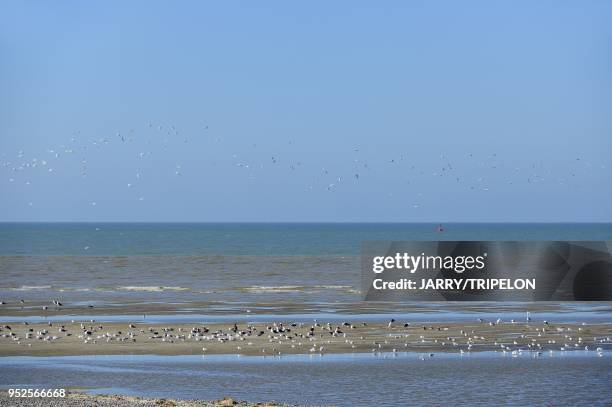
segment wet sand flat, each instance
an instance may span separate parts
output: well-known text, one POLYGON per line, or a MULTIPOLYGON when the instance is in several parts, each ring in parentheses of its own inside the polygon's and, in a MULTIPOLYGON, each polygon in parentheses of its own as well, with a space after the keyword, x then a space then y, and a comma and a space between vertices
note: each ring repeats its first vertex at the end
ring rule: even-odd
MULTIPOLYGON (((26 297, 24 303, 13 293, 12 298, 3 298, 4 303, 0 307, 0 317, 37 317, 41 318, 58 317, 69 315, 80 316, 113 315, 162 315, 179 314, 183 315, 198 314, 218 315, 235 314, 251 315, 264 314, 292 314, 326 312, 338 312, 344 314, 411 313, 419 313, 425 316, 442 311, 457 313, 465 312, 482 313, 514 313, 524 315, 527 310, 533 313, 555 313, 561 319, 565 313, 578 310, 593 311, 608 314, 612 313, 612 304, 608 302, 599 303, 596 307, 593 303, 543 302, 536 303, 472 302, 453 303, 443 302, 400 303, 394 302, 369 302, 359 301, 334 303, 318 302, 308 303, 276 300, 272 301, 243 302, 199 301, 156 302, 148 299, 141 301, 134 299, 135 293, 128 293, 117 302, 91 304, 91 301, 82 302, 64 301, 61 307, 55 307, 49 299, 39 300, 26 297)), ((475 313, 474 318, 480 316, 475 313)))
POLYGON ((27 324, 22 323, 0 324, 0 356, 41 356, 139 354, 177 355, 208 354, 276 355, 287 354, 414 351, 418 352, 533 351, 605 350, 612 346, 612 324, 554 324, 543 321, 533 322, 521 322, 423 323, 396 321, 389 323, 351 321, 349 316, 344 322, 325 323, 321 322, 301 323, 287 321, 283 323, 266 323, 168 324, 127 323, 65 322, 27 324))

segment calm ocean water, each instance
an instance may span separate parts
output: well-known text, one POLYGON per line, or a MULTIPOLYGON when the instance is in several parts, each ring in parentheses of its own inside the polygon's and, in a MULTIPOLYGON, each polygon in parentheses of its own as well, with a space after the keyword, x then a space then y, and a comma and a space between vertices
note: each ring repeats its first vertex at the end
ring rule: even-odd
POLYGON ((358 255, 362 241, 372 240, 612 240, 612 224, 447 224, 443 233, 438 232, 435 224, 424 224, 326 223, 322 224, 310 223, 296 224, 266 223, 190 224, 115 223, 0 223, 0 255, 68 255, 72 256, 91 255, 121 256, 142 255, 258 255, 279 256, 290 255, 319 256, 339 255, 343 256, 358 255))
POLYGON ((4 357, 0 374, 0 387, 39 388, 62 388, 67 386, 89 388, 92 393, 118 393, 152 397, 203 399, 208 400, 231 396, 238 399, 262 402, 273 400, 300 405, 372 406, 424 405, 429 406, 460 405, 597 406, 608 406, 612 397, 612 357, 607 353, 601 358, 594 352, 575 351, 535 357, 530 352, 518 357, 487 352, 462 356, 458 354, 441 354, 422 360, 415 353, 381 354, 347 354, 318 356, 296 355, 278 357, 198 356, 92 356, 32 358, 22 357, 4 357))
MULTIPOLYGON (((88 223, 84 224, 38 223, 27 224, 5 223, 0 225, 0 299, 14 303, 20 299, 42 301, 57 297, 75 307, 96 304, 210 302, 209 312, 215 307, 231 308, 236 304, 319 304, 312 311, 324 311, 322 304, 331 304, 330 308, 359 301, 360 269, 359 255, 363 240, 612 240, 612 224, 447 224, 441 234, 435 224, 170 224, 88 223)), ((271 312, 283 312, 277 308, 271 308, 271 312)))

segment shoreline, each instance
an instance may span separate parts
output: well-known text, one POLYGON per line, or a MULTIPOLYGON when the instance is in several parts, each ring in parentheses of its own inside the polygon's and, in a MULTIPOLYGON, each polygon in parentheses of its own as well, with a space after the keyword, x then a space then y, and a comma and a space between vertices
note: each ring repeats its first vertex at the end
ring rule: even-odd
POLYGON ((226 397, 222 399, 209 401, 203 400, 172 399, 160 398, 149 398, 110 394, 89 394, 79 391, 68 391, 66 397, 59 398, 23 398, 9 397, 8 391, 4 390, 0 390, 0 405, 23 406, 45 407, 48 406, 59 406, 82 407, 94 405, 100 407, 112 407, 116 406, 123 407, 130 407, 134 406, 143 407, 230 407, 288 407, 288 405, 274 402, 256 403, 236 400, 230 397, 226 397))
POLYGON ((3 303, 0 307, 0 317, 37 317, 41 318, 66 316, 129 315, 155 314, 160 315, 190 315, 205 314, 213 316, 234 315, 254 316, 260 314, 294 314, 311 313, 348 314, 346 315, 389 313, 399 314, 406 313, 420 313, 434 315, 441 312, 487 313, 498 312, 514 313, 537 312, 564 314, 570 312, 589 312, 612 313, 612 301, 592 302, 510 302, 479 301, 459 302, 442 301, 438 302, 387 302, 371 301, 313 302, 275 301, 238 302, 216 301, 191 301, 161 302, 146 300, 133 301, 126 298, 122 302, 101 303, 95 300, 89 301, 63 301, 63 307, 54 307, 51 300, 25 299, 23 305, 20 301, 22 297, 13 295, 3 298, 3 303))

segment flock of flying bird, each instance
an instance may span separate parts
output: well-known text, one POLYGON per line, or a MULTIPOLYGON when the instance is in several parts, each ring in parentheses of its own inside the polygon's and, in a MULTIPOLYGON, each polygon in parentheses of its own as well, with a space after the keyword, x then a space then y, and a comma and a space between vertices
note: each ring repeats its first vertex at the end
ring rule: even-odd
MULTIPOLYGON (((336 155, 329 166, 307 166, 308 156, 288 157, 287 146, 293 147, 293 152, 303 155, 291 140, 280 150, 287 150, 282 154, 271 153, 269 148, 258 149, 261 145, 251 143, 251 157, 240 157, 235 153, 213 148, 213 144, 221 146, 223 139, 211 135, 207 124, 198 129, 200 138, 205 138, 209 149, 213 152, 211 157, 214 164, 226 157, 227 161, 220 163, 236 167, 246 171, 249 179, 256 179, 258 173, 271 168, 275 171, 309 171, 304 190, 319 189, 332 192, 349 182, 360 183, 376 168, 383 168, 384 180, 398 176, 414 191, 412 207, 417 208, 423 205, 423 192, 419 192, 419 182, 431 182, 435 179, 442 178, 458 187, 473 191, 488 191, 502 179, 509 185, 521 183, 532 184, 549 181, 563 184, 595 167, 591 162, 576 156, 566 167, 564 174, 554 173, 552 169, 536 163, 519 166, 501 162, 495 152, 485 157, 470 153, 463 157, 455 157, 453 161, 473 166, 459 170, 445 154, 440 154, 439 159, 429 160, 429 165, 417 164, 411 155, 390 151, 387 158, 369 162, 364 158, 360 147, 347 148, 347 156, 336 155), (494 171, 506 171, 502 177, 489 177, 494 171)), ((155 149, 161 147, 165 154, 171 149, 183 148, 176 157, 184 157, 189 150, 199 148, 197 143, 193 146, 192 139, 181 134, 175 126, 155 125, 149 122, 144 130, 131 129, 126 132, 118 132, 113 136, 91 139, 76 131, 68 142, 38 154, 27 154, 23 149, 13 154, 6 152, 0 153, 0 169, 4 170, 3 179, 10 184, 21 184, 33 188, 34 179, 43 183, 31 174, 36 171, 54 175, 70 167, 61 162, 76 158, 80 177, 86 179, 93 170, 98 171, 96 150, 108 149, 114 146, 120 149, 105 152, 104 166, 116 166, 123 156, 128 162, 123 163, 134 170, 121 181, 117 180, 118 186, 138 190, 145 173, 144 168, 152 164, 161 166, 160 161, 145 163, 160 152, 155 149)), ((178 177, 184 174, 183 164, 179 162, 167 168, 167 173, 178 177)), ((145 201, 144 187, 134 195, 138 201, 145 201)), ((89 199, 87 203, 93 207, 100 205, 96 199, 89 199)), ((27 205, 34 206, 34 201, 26 201, 27 205)), ((224 181, 232 182, 229 175, 224 181)))

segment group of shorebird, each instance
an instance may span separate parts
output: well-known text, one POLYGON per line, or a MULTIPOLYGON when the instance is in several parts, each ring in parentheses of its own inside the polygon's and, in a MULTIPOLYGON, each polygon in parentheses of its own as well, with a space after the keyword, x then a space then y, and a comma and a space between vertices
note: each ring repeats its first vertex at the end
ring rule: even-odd
MULTIPOLYGON (((124 329, 108 330, 105 326, 91 319, 88 323, 73 321, 69 324, 48 322, 41 328, 34 329, 25 321, 21 330, 14 326, 0 325, 0 338, 9 339, 19 344, 30 346, 36 341, 53 342, 74 336, 85 344, 137 342, 143 340, 150 343, 204 342, 210 344, 234 344, 233 348, 227 347, 228 353, 244 353, 261 345, 261 353, 269 355, 279 355, 283 353, 299 353, 324 354, 332 347, 334 351, 383 352, 398 353, 403 346, 404 351, 424 350, 457 351, 462 354, 477 350, 491 350, 518 356, 524 352, 539 356, 546 352, 578 350, 595 351, 599 356, 603 356, 604 346, 612 345, 611 337, 601 336, 588 336, 581 326, 555 326, 547 322, 520 324, 521 329, 505 330, 500 336, 486 327, 507 324, 513 327, 519 323, 515 321, 505 322, 500 320, 487 322, 479 319, 479 324, 462 329, 441 325, 417 325, 406 322, 400 323, 393 319, 386 324, 359 322, 323 323, 315 320, 311 323, 297 322, 286 323, 276 322, 257 327, 253 324, 245 324, 242 328, 235 323, 226 329, 201 325, 186 327, 129 325, 124 329)), ((205 346, 200 349, 205 354, 210 350, 205 346)), ((434 353, 428 353, 428 357, 433 357, 434 353)), ((219 348, 212 350, 219 353, 219 348)))

